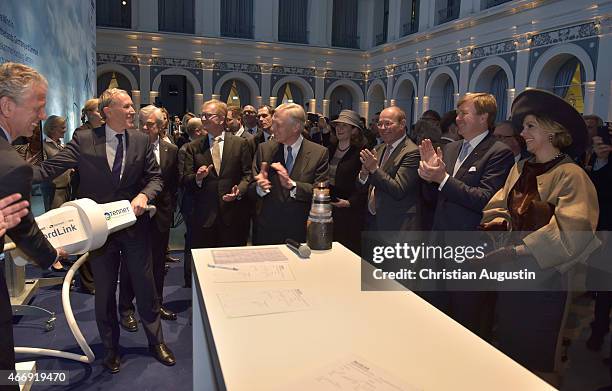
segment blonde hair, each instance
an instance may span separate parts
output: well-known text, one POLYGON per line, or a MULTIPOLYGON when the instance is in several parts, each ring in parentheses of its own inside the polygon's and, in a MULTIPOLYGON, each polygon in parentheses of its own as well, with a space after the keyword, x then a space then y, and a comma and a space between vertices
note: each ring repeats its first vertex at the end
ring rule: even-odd
POLYGON ((209 105, 214 105, 216 110, 217 110, 217 113, 222 115, 222 116, 226 117, 228 111, 227 104, 216 99, 212 99, 207 101, 202 104, 202 108, 209 105))
POLYGON ((88 99, 85 103, 82 109, 82 114, 81 119, 82 123, 88 122, 88 118, 87 113, 93 111, 98 108, 99 102, 100 101, 96 98, 91 98, 93 99, 88 99))
POLYGON ((106 120, 106 115, 104 112, 104 108, 110 106, 115 98, 117 96, 121 94, 130 95, 126 91, 118 88, 113 88, 105 90, 100 96, 98 102, 99 112, 103 119, 106 120))
POLYGON ((573 140, 571 135, 565 127, 559 123, 551 119, 545 117, 541 117, 534 115, 536 121, 539 127, 543 130, 548 132, 552 134, 551 141, 552 145, 556 148, 561 150, 568 147, 572 144, 573 140))
POLYGON ((21 103, 21 100, 28 90, 36 84, 42 84, 46 87, 48 84, 47 79, 34 69, 25 65, 17 63, 8 62, 0 65, 0 98, 4 97, 8 97, 17 103, 21 103))
POLYGON ((302 129, 304 128, 306 120, 306 115, 304 109, 300 105, 293 103, 284 103, 274 109, 275 112, 282 111, 286 111, 295 123, 299 124, 302 129))
POLYGON ((65 124, 67 120, 63 117, 55 115, 52 115, 47 118, 45 122, 44 121, 43 130, 44 134, 50 137, 50 132, 51 132, 57 127, 61 126, 61 124, 65 124))
POLYGON ((496 98, 492 94, 486 93, 475 93, 471 94, 467 94, 460 98, 457 104, 457 108, 468 101, 473 103, 477 114, 481 115, 484 114, 488 114, 487 121, 488 129, 492 130, 494 127, 497 114, 497 105, 496 98))

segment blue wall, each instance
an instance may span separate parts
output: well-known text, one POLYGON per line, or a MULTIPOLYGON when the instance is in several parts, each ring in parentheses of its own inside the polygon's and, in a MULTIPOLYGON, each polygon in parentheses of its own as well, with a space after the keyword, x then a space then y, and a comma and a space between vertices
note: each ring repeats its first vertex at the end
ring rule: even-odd
POLYGON ((94 95, 96 76, 96 66, 95 47, 96 35, 95 0, 1 0, 0 15, 0 63, 11 61, 23 63, 37 69, 49 80, 49 90, 47 98, 47 114, 65 116, 68 122, 66 139, 70 139, 73 130, 80 125, 80 111, 85 101, 94 95))

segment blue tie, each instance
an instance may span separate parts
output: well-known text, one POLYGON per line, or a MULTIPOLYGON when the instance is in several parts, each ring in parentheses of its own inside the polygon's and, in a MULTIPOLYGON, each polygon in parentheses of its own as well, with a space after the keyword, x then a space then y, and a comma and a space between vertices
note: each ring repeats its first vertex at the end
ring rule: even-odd
POLYGON ((288 173, 290 174, 292 170, 294 161, 292 153, 292 149, 291 146, 287 146, 287 155, 285 167, 286 167, 288 173))
POLYGON ((123 134, 115 134, 118 140, 118 144, 113 164, 111 175, 113 180, 116 185, 119 185, 121 176, 121 171, 124 151, 123 142, 122 143, 123 134))
POLYGON ((469 154, 471 145, 468 141, 464 141, 459 155, 459 161, 462 162, 469 154))

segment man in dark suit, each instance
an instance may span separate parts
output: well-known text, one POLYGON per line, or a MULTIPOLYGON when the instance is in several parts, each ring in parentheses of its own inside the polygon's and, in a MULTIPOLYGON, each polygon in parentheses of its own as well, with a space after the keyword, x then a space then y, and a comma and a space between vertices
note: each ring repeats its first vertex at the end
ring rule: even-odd
MULTIPOLYGON (((469 231, 476 230, 480 223, 483 209, 490 199, 503 185, 514 162, 513 153, 506 145, 496 140, 489 130, 493 128, 497 107, 495 99, 492 95, 484 93, 465 95, 458 103, 456 120, 459 133, 464 139, 449 143, 435 151, 430 140, 424 140, 420 147, 421 158, 419 174, 423 179, 432 184, 426 192, 438 193, 432 227, 432 231, 469 231)), ((468 328, 484 337, 488 335, 489 319, 485 319, 492 313, 493 305, 487 304, 488 296, 482 292, 452 292, 447 295, 438 295, 436 304, 446 311, 456 320, 468 328)), ((441 240, 452 240, 452 237, 441 240)))
MULTIPOLYGON (((150 227, 151 246, 153 273, 160 309, 161 318, 167 320, 176 320, 178 315, 163 306, 163 288, 164 284, 166 252, 175 209, 178 183, 178 147, 159 138, 159 134, 163 121, 163 112, 152 104, 140 109, 139 116, 140 130, 149 136, 149 140, 152 145, 156 161, 160 166, 163 183, 163 189, 156 197, 154 203, 157 209, 150 227)), ((126 262, 122 262, 121 269, 119 304, 119 311, 121 318, 120 324, 128 331, 137 331, 137 323, 134 317, 134 307, 132 303, 134 296, 133 288, 129 276, 126 262)))
POLYGON ((251 105, 245 105, 242 110, 243 118, 243 123, 245 131, 250 134, 254 136, 258 131, 258 127, 257 110, 251 105))
POLYGON ((254 244, 282 244, 288 238, 303 242, 306 238, 306 223, 312 199, 313 184, 327 180, 329 168, 327 148, 304 139, 302 133, 306 119, 306 115, 302 107, 296 104, 281 104, 274 112, 273 128, 274 140, 259 144, 253 164, 253 174, 256 181, 251 184, 250 194, 257 199, 254 244))
POLYGON ((381 111, 377 126, 384 143, 377 146, 374 151, 365 149, 360 152, 362 167, 358 177, 361 184, 369 186, 368 191, 368 231, 420 230, 420 218, 421 180, 418 175, 417 171, 420 158, 418 148, 405 134, 406 118, 405 112, 398 107, 394 106, 381 111))
POLYGON ((182 184, 182 179, 184 175, 184 166, 186 150, 189 143, 207 135, 203 128, 202 120, 199 118, 193 118, 188 121, 185 131, 189 138, 189 142, 185 143, 179 148, 178 155, 178 162, 179 184, 181 184, 179 188, 179 208, 182 215, 186 230, 184 237, 184 258, 183 262, 184 274, 184 287, 191 287, 191 265, 192 261, 191 248, 191 221, 190 217, 193 212, 193 203, 192 194, 182 184))
POLYGON ((246 194, 251 179, 250 168, 252 159, 247 140, 225 131, 227 111, 226 104, 217 100, 209 100, 202 105, 202 120, 208 135, 186 146, 182 183, 190 194, 194 203, 193 212, 190 218, 192 248, 235 246, 246 245, 246 238, 239 234, 244 216, 240 216, 239 199, 246 194))
POLYGON ((96 320, 102 341, 106 349, 104 364, 113 374, 120 370, 119 339, 120 332, 115 295, 120 261, 126 264, 135 293, 140 317, 147 335, 150 350, 153 356, 165 365, 175 365, 174 355, 165 344, 160 321, 159 306, 152 270, 149 215, 144 213, 147 203, 154 200, 162 188, 161 173, 147 136, 133 129, 135 112, 131 98, 125 91, 118 89, 109 89, 100 96, 100 111, 106 122, 105 126, 76 133, 73 138, 60 153, 35 168, 35 181, 51 180, 69 168, 78 168, 81 178, 77 198, 91 198, 99 204, 128 199, 138 220, 133 226, 111 234, 103 247, 90 253, 90 261, 96 284, 95 301, 96 320))
POLYGON ((243 118, 242 111, 239 107, 231 106, 228 108, 227 119, 226 117, 227 130, 236 136, 243 138, 248 142, 251 153, 254 156, 256 149, 257 146, 255 142, 254 136, 245 129, 242 118, 243 118))
MULTIPOLYGON (((11 145, 11 141, 19 137, 30 137, 39 121, 46 118, 45 108, 46 104, 47 82, 45 78, 32 68, 21 64, 5 63, 0 66, 0 199, 10 196, 4 203, 14 202, 19 198, 29 201, 32 185, 32 167, 23 160, 11 145), (14 196, 17 192, 21 197, 14 196)), ((39 229, 31 212, 23 213, 24 204, 20 203, 2 213, 2 223, 0 223, 0 250, 4 245, 6 232, 20 249, 42 268, 48 268, 61 256, 66 255, 62 250, 55 250, 39 229)), ((4 264, 0 268, 0 370, 15 370, 15 361, 12 326, 12 313, 9 295, 4 276, 4 264)), ((15 385, 14 390, 20 389, 15 385)))
POLYGON ((272 125, 273 117, 275 109, 267 105, 263 105, 258 109, 257 114, 258 125, 259 127, 257 132, 254 136, 256 145, 258 145, 267 141, 272 137, 272 125))

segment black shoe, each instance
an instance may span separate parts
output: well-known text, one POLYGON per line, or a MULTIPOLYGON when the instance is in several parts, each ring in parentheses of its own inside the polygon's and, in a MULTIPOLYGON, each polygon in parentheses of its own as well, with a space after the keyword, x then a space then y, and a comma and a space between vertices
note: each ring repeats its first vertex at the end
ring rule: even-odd
POLYGON ((131 332, 135 332, 138 331, 138 324, 136 319, 133 314, 130 314, 126 316, 121 318, 120 323, 121 327, 127 331, 131 332))
POLYGON ((162 343, 157 345, 150 345, 149 350, 154 358, 155 358, 163 364, 167 366, 172 366, 176 364, 176 360, 172 352, 165 344, 166 343, 162 343))
POLYGON ((115 351, 110 350, 108 351, 107 351, 106 355, 103 361, 103 365, 113 374, 119 373, 120 369, 120 358, 119 354, 115 351))
POLYGON ((180 258, 172 257, 171 255, 167 255, 166 258, 166 262, 171 263, 176 263, 180 262, 180 258))
POLYGON ((161 308, 160 306, 160 317, 165 320, 169 320, 173 321, 177 320, 177 314, 173 312, 162 306, 161 308))

